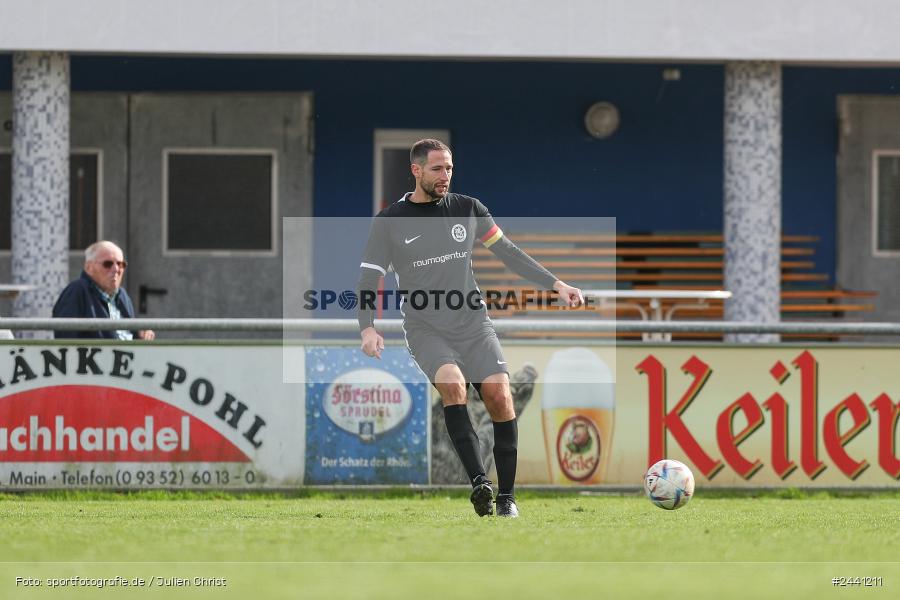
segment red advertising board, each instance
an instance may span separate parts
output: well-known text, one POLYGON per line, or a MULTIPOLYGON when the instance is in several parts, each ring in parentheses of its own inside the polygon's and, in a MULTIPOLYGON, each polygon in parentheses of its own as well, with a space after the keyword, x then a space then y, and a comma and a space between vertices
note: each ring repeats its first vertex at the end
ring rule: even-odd
POLYGON ((281 346, 174 344, 91 344, 71 345, 16 343, 0 356, 0 486, 17 489, 98 487, 115 488, 191 487, 244 488, 293 486, 302 483, 304 450, 304 385, 282 383, 281 346))

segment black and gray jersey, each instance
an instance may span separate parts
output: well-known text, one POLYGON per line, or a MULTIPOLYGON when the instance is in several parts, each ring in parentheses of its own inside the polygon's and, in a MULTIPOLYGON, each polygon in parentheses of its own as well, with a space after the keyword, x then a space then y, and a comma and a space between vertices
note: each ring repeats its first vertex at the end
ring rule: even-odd
MULTIPOLYGON (((453 193, 430 203, 412 203, 408 195, 381 211, 373 220, 367 245, 361 263, 361 295, 367 286, 364 281, 393 270, 399 288, 406 298, 400 309, 407 324, 421 323, 443 332, 461 331, 489 320, 472 268, 472 253, 477 241, 497 253, 514 271, 548 288, 552 285, 556 278, 507 240, 486 207, 476 198, 453 193)), ((360 311, 361 328, 371 325, 372 312, 360 311)))

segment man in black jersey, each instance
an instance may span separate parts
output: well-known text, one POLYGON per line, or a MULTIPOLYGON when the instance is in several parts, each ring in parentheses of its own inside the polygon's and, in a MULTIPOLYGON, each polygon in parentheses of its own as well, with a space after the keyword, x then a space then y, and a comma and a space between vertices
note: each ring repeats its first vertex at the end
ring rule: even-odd
POLYGON ((472 484, 471 500, 479 516, 493 514, 493 484, 487 479, 475 433, 466 408, 466 386, 471 383, 478 391, 493 422, 495 464, 498 478, 497 515, 516 518, 519 512, 513 496, 517 459, 517 425, 509 383, 508 367, 474 279, 471 263, 473 246, 476 240, 496 254, 509 269, 544 288, 557 291, 562 301, 572 307, 584 303, 581 291, 562 282, 505 237, 485 206, 477 199, 448 191, 453 170, 451 150, 442 141, 424 138, 411 148, 411 168, 417 188, 379 213, 374 220, 361 266, 359 322, 362 340, 361 349, 367 356, 380 358, 384 340, 374 327, 374 305, 361 300, 374 298, 380 278, 392 266, 399 288, 409 294, 401 308, 405 337, 410 354, 441 395, 449 436, 472 484))

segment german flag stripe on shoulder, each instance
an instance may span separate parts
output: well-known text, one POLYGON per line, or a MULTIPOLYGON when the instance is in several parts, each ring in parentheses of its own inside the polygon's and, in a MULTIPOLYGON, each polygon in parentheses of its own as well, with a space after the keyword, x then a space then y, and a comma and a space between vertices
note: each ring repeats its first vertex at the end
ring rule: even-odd
POLYGON ((480 238, 480 240, 486 248, 490 247, 500 239, 503 237, 503 233, 498 225, 494 224, 488 231, 485 235, 480 238))

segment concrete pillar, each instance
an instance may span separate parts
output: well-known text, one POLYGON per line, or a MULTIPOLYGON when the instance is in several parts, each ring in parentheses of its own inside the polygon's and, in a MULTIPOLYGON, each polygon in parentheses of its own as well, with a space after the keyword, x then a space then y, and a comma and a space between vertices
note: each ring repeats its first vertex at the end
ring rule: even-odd
MULTIPOLYGON (((725 286, 734 296, 725 303, 725 320, 774 323, 780 321, 781 174, 782 153, 781 118, 781 65, 774 62, 733 62, 725 66, 724 144, 724 200, 725 286)), ((777 342, 780 336, 772 334, 726 335, 726 341, 753 342, 777 342)))
MULTIPOLYGON (((14 283, 35 285, 36 290, 20 294, 14 303, 13 314, 19 317, 50 317, 53 304, 68 280, 69 210, 69 164, 70 74, 69 55, 57 52, 16 52, 13 56, 12 227, 12 278, 14 283)), ((20 332, 19 337, 44 338, 52 336, 49 332, 20 332)))

